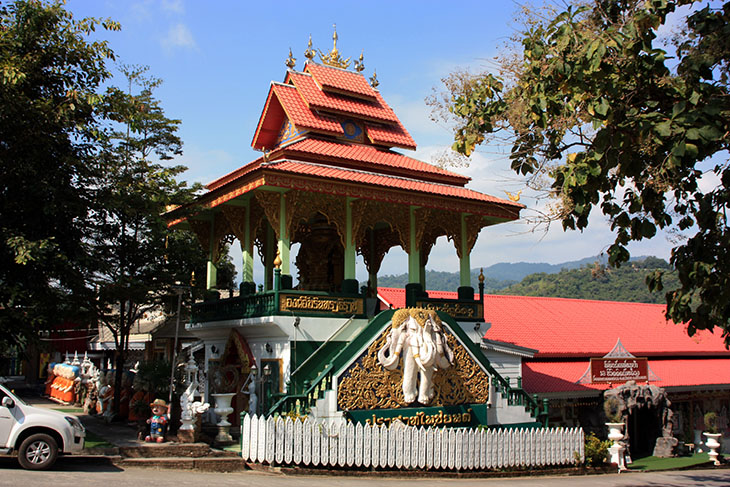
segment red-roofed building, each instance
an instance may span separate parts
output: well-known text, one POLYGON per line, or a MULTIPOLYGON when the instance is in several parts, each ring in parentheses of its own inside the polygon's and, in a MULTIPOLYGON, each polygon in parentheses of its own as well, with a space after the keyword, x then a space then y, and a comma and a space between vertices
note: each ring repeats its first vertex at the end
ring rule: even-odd
MULTIPOLYGON (((699 444, 703 413, 715 410, 723 419, 724 432, 728 436, 728 411, 730 407, 730 351, 725 347, 721 334, 701 331, 689 337, 685 326, 668 321, 664 316, 665 305, 652 304, 537 297, 484 295, 484 302, 482 350, 498 371, 528 392, 550 400, 550 424, 577 425, 598 430, 603 429, 601 417, 595 413, 600 403, 602 392, 620 384, 607 382, 592 382, 590 360, 600 358, 612 351, 619 341, 631 355, 647 359, 649 370, 648 382, 665 389, 677 418, 674 430, 677 439, 699 444)), ((378 297, 385 306, 398 308, 405 305, 405 292, 399 289, 379 288, 378 297)), ((429 296, 435 298, 455 298, 455 293, 428 291, 429 296)))
MULTIPOLYGON (((262 156, 208 184, 206 193, 191 204, 168 212, 169 225, 192 230, 209 254, 207 280, 210 300, 194 304, 188 329, 205 342, 207 368, 221 359, 216 353, 236 346, 234 330, 249 347, 259 370, 269 369, 268 377, 276 377, 271 393, 305 394, 305 383, 320 377, 324 363, 309 361, 311 357, 326 356, 364 329, 379 311, 375 297, 379 267, 388 250, 400 246, 407 254, 409 274, 409 303, 422 302, 426 263, 437 237, 445 236, 453 242, 461 273, 460 299, 441 303, 467 313, 461 318, 479 320, 482 306, 470 284, 470 253, 483 227, 518 219, 522 204, 488 195, 467 188, 470 178, 402 154, 399 149, 416 150, 416 143, 378 91, 374 74, 369 83, 362 73, 362 60, 357 61, 353 72, 339 54, 336 47, 317 64, 310 46, 303 69, 296 71, 294 58, 289 58, 284 82, 271 82, 251 144, 262 156), (214 286, 220 246, 238 239, 243 253, 241 296, 219 300, 214 286), (362 288, 356 278, 357 254, 361 256, 370 279, 362 288), (254 284, 255 248, 263 265, 264 283, 254 284), (298 272, 296 286, 291 271, 294 263, 298 272), (292 245, 300 244, 294 257, 292 245)), ((532 423, 544 417, 539 405, 524 397, 520 400, 531 403, 527 414, 524 403, 512 408, 511 423, 532 423)), ((240 393, 232 403, 237 413, 247 407, 248 399, 240 393)), ((243 382, 251 371, 251 363, 242 364, 237 376, 243 382)), ((259 412, 269 411, 274 405, 265 399, 259 403, 259 412)), ((243 383, 234 386, 240 392, 243 383)))

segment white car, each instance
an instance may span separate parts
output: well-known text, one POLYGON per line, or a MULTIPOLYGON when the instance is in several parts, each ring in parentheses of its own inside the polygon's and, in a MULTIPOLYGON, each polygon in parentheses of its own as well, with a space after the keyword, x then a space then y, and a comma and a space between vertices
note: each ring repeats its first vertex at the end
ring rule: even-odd
POLYGON ((26 469, 40 470, 50 468, 55 462, 59 454, 78 453, 84 448, 85 430, 80 421, 74 416, 69 416, 51 410, 30 406, 0 384, 0 453, 7 454, 17 452, 19 464, 26 469))

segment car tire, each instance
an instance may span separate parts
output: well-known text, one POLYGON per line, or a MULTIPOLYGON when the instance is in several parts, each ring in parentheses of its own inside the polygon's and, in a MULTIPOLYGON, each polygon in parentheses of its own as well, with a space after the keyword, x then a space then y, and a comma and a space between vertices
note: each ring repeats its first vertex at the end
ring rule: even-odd
POLYGON ((50 468, 56 461, 58 454, 58 447, 54 438, 47 434, 43 433, 38 433, 30 436, 22 442, 18 452, 18 461, 23 468, 31 470, 44 470, 50 468))

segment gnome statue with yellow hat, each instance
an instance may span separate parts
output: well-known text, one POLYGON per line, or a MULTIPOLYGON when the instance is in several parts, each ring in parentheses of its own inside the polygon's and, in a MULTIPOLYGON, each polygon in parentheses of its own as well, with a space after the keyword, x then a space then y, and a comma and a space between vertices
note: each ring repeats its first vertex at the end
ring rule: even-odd
POLYGON ((152 416, 146 421, 150 426, 150 434, 145 439, 146 442, 154 442, 161 443, 165 441, 165 435, 167 430, 168 420, 168 404, 162 399, 155 399, 150 405, 152 416))

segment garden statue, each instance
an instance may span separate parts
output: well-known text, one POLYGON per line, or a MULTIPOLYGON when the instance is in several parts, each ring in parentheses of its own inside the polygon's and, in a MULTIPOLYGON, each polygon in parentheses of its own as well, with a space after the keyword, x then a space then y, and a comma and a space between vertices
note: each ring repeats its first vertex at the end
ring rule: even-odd
POLYGON ((152 416, 146 421, 150 426, 150 434, 145 439, 146 442, 154 442, 161 443, 165 441, 165 436, 167 431, 168 419, 168 407, 165 401, 161 399, 155 399, 150 405, 152 416))
POLYGON ((435 370, 448 368, 453 363, 453 352, 449 347, 438 316, 435 311, 418 308, 410 308, 397 311, 393 316, 391 330, 384 345, 378 353, 378 362, 388 370, 394 370, 399 366, 401 352, 403 356, 403 379, 402 388, 406 405, 417 401, 423 405, 429 404, 434 396, 433 374, 435 370))
POLYGON ((185 391, 181 394, 180 400, 181 408, 181 419, 182 425, 178 431, 178 439, 182 442, 196 442, 199 431, 196 430, 196 426, 199 416, 209 410, 210 404, 195 400, 196 394, 199 394, 198 371, 199 369, 192 356, 191 356, 185 367, 186 379, 188 386, 185 391))

